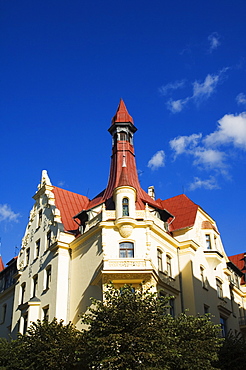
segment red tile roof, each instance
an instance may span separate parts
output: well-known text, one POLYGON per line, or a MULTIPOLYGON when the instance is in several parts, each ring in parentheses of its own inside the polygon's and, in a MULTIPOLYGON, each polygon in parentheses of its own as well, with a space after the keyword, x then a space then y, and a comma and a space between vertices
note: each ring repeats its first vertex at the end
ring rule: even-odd
POLYGON ((1 254, 0 256, 0 272, 4 270, 4 265, 1 254))
POLYGON ((182 194, 165 200, 158 200, 163 208, 161 209, 165 209, 172 214, 175 218, 171 224, 170 223, 169 231, 173 231, 187 227, 193 226, 194 224, 198 208, 198 205, 191 201, 186 195, 182 194))
MULTIPOLYGON (((231 256, 228 257, 232 263, 233 262, 244 274, 246 273, 246 269, 245 258, 246 257, 245 253, 242 253, 238 254, 231 256)), ((245 284, 246 283, 245 278, 245 274, 241 279, 241 284, 245 284)))
POLYGON ((206 220, 207 221, 203 221, 201 227, 201 229, 212 229, 218 233, 219 235, 219 233, 217 229, 210 221, 206 220))
POLYGON ((89 199, 85 196, 68 191, 54 186, 53 190, 52 190, 55 196, 55 203, 56 207, 60 210, 61 215, 61 219, 64 226, 64 230, 69 232, 76 233, 78 229, 78 224, 74 221, 73 216, 74 216, 84 209, 86 209, 89 202, 89 199))
POLYGON ((130 116, 125 105, 124 101, 121 98, 115 115, 112 119, 112 125, 116 122, 132 122, 130 123, 134 124, 133 118, 130 116))

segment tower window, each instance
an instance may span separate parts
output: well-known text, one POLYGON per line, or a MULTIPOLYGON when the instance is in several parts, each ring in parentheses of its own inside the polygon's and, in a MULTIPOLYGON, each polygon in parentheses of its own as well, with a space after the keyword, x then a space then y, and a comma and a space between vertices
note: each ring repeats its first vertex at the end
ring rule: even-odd
POLYGON ((134 244, 130 242, 121 242, 119 246, 119 257, 122 258, 133 258, 134 256, 134 244))
POLYGON ((120 132, 119 135, 119 140, 122 141, 128 141, 128 135, 124 132, 120 132))
POLYGON ((129 199, 127 198, 123 198, 122 203, 122 216, 129 216, 129 199))

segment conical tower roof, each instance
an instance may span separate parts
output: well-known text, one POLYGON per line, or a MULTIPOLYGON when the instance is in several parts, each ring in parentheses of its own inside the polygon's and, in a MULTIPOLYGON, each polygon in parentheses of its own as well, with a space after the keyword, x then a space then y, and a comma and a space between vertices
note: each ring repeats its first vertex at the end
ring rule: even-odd
POLYGON ((133 118, 132 118, 128 112, 124 102, 121 98, 115 115, 112 119, 112 124, 116 123, 117 122, 121 122, 121 123, 125 122, 125 123, 129 122, 133 124, 134 124, 133 118))

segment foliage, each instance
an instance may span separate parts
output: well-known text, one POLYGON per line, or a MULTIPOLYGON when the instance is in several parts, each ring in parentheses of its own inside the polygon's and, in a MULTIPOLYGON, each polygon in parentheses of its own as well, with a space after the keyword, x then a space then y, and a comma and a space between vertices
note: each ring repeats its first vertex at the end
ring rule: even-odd
POLYGON ((230 332, 226 338, 219 352, 219 360, 217 363, 218 368, 222 370, 227 370, 231 369, 244 370, 246 362, 246 339, 242 337, 241 333, 234 335, 230 332))
POLYGON ((174 370, 185 369, 203 370, 213 369, 211 362, 217 360, 217 352, 222 342, 219 337, 220 327, 212 323, 207 315, 194 317, 183 314, 176 318, 166 313, 167 309, 168 298, 159 297, 149 290, 145 291, 142 289, 134 291, 131 286, 127 285, 120 289, 116 289, 112 286, 108 286, 104 297, 104 301, 92 300, 93 304, 88 313, 82 315, 82 323, 88 325, 88 329, 83 331, 83 344, 80 348, 80 362, 85 368, 92 369, 151 369, 174 370))
POLYGON ((46 320, 42 322, 39 320, 28 328, 26 335, 20 335, 18 339, 10 342, 4 341, 0 344, 0 364, 5 369, 17 370, 28 369, 38 370, 41 369, 58 369, 62 370, 75 368, 74 367, 77 361, 76 352, 80 335, 78 331, 74 328, 72 324, 64 325, 62 321, 59 322, 55 319, 50 323, 46 320))

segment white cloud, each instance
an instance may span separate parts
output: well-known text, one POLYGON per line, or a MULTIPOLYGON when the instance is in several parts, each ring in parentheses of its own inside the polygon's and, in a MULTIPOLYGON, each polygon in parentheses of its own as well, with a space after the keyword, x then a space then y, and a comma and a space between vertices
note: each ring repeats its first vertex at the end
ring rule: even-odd
POLYGON ((193 84, 193 94, 192 98, 196 100, 200 99, 205 99, 209 98, 212 93, 214 92, 216 87, 218 83, 220 78, 220 74, 216 75, 212 75, 208 74, 205 79, 204 82, 200 83, 196 81, 193 84))
POLYGON ((194 179, 193 183, 190 184, 189 188, 190 190, 194 190, 198 188, 202 188, 210 190, 214 189, 218 189, 219 187, 216 180, 213 176, 210 176, 210 178, 206 180, 201 180, 200 178, 196 177, 194 179))
POLYGON ((195 158, 194 160, 194 164, 202 164, 206 166, 208 166, 212 168, 221 168, 225 167, 225 162, 224 164, 225 158, 226 156, 224 152, 216 150, 210 149, 206 149, 202 147, 199 147, 194 150, 192 154, 193 154, 195 158))
POLYGON ((239 93, 236 98, 237 103, 240 105, 240 104, 245 105, 246 105, 246 95, 242 93, 239 93))
POLYGON ((188 102, 190 98, 189 97, 184 99, 174 100, 170 99, 166 104, 168 109, 169 110, 173 113, 177 113, 183 110, 184 107, 188 102))
POLYGON ((20 215, 21 214, 15 213, 12 211, 10 206, 6 204, 1 205, 0 203, 0 221, 11 221, 18 222, 18 219, 20 215))
MULTIPOLYGON (((194 103, 199 103, 209 98, 215 91, 218 84, 222 81, 224 74, 229 68, 227 67, 219 71, 217 75, 208 74, 205 78, 203 82, 194 81, 192 84, 193 86, 193 91, 192 95, 182 99, 173 100, 171 97, 166 103, 167 109, 174 113, 178 113, 182 111, 187 103, 191 101, 194 103)), ((165 85, 164 88, 164 92, 166 92, 165 85)), ((166 87, 169 85, 167 83, 166 87)))
POLYGON ((218 48, 218 47, 221 43, 220 42, 220 37, 217 32, 214 32, 208 36, 208 40, 210 44, 209 51, 210 53, 214 50, 218 48))
POLYGON ((187 151, 189 152, 191 149, 197 146, 198 142, 202 137, 202 136, 201 132, 200 134, 193 134, 189 136, 179 136, 170 141, 169 143, 171 147, 175 152, 175 156, 179 155, 187 151))
POLYGON ((160 150, 155 153, 149 161, 148 163, 148 167, 152 169, 150 170, 155 170, 159 168, 160 167, 164 167, 165 154, 163 150, 160 150))
POLYGON ((242 113, 238 115, 228 114, 222 117, 218 122, 218 126, 216 131, 207 136, 204 140, 205 145, 209 146, 214 145, 219 145, 231 143, 236 147, 240 147, 246 151, 246 112, 242 112, 242 113))
POLYGON ((166 95, 171 91, 176 90, 180 88, 184 87, 185 83, 185 80, 179 80, 181 81, 177 81, 169 83, 160 87, 159 90, 162 95, 166 95))

